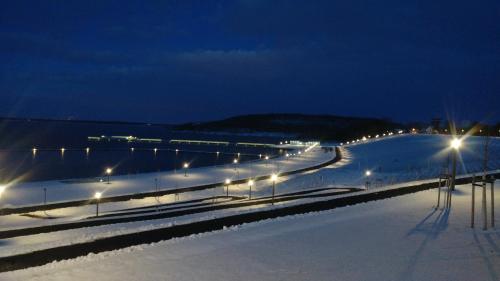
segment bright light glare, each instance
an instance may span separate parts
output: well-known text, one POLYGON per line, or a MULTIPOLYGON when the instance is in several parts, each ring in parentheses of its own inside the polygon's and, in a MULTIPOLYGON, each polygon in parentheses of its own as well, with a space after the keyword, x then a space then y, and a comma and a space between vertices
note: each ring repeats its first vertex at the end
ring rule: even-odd
POLYGON ((102 196, 102 192, 97 192, 94 194, 94 198, 96 199, 100 199, 102 196))
POLYGON ((238 162, 237 158, 236 160, 235 158, 233 161, 234 164, 237 164, 238 162))
POLYGON ((253 180, 249 180, 248 183, 249 186, 253 186, 254 182, 253 180))
POLYGON ((272 174, 271 177, 271 181, 273 181, 273 182, 277 180, 278 176, 276 174, 272 174))
POLYGON ((108 175, 112 173, 112 169, 111 168, 107 168, 106 170, 106 174, 108 174, 108 175))
POLYGON ((371 171, 369 170, 368 169, 365 173, 366 176, 370 176, 371 175, 371 171))
POLYGON ((7 188, 7 186, 5 185, 0 185, 0 197, 1 197, 3 193, 7 188))
POLYGON ((451 144, 450 144, 453 149, 458 150, 460 147, 462 142, 461 139, 455 138, 451 141, 451 144))
POLYGON ((228 185, 232 182, 231 181, 230 179, 226 179, 225 182, 226 185, 228 185))
POLYGON ((189 164, 188 163, 184 163, 183 166, 183 167, 187 169, 188 167, 189 169, 189 164))

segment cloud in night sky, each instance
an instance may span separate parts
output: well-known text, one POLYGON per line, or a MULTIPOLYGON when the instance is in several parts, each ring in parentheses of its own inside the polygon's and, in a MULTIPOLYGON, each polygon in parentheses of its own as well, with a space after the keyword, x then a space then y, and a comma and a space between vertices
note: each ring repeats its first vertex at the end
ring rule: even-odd
POLYGON ((466 1, 354 1, 157 1, 53 1, 49 2, 21 1, 6 4, 0 13, 0 92, 3 101, 0 105, 0 115, 66 118, 176 122, 213 119, 239 114, 273 112, 293 112, 385 117, 403 121, 414 120, 428 120, 435 116, 445 116, 447 110, 465 119, 499 118, 500 90, 500 4, 495 1, 482 1, 481 5, 466 1))

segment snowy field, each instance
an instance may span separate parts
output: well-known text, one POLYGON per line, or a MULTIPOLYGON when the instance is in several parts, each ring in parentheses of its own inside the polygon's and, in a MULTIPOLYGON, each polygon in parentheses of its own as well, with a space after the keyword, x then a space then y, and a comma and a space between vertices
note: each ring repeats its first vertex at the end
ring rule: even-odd
MULTIPOLYGON (((399 197, 322 212, 258 222, 215 232, 98 254, 93 254, 73 260, 54 263, 41 267, 1 274, 0 280, 91 280, 99 276, 105 280, 385 280, 500 280, 500 232, 496 230, 469 229, 470 185, 458 186, 453 199, 453 206, 450 212, 434 209, 436 189, 399 197)), ((496 202, 500 202, 500 193, 497 192, 496 202)), ((477 219, 479 225, 479 213, 477 219)))
MULTIPOLYGON (((195 238, 177 239, 160 243, 161 247, 169 246, 168 255, 158 257, 153 253, 140 257, 146 260, 178 260, 175 256, 179 254, 179 261, 185 258, 189 261, 184 265, 167 263, 174 267, 189 269, 195 261, 189 259, 189 253, 202 256, 206 252, 221 253, 229 259, 243 263, 242 259, 231 256, 231 252, 237 253, 243 247, 253 247, 253 240, 264 240, 265 244, 274 243, 281 244, 296 238, 284 237, 284 242, 276 241, 286 233, 296 230, 307 237, 308 227, 321 229, 329 227, 348 237, 335 237, 339 239, 351 237, 354 250, 370 249, 363 239, 373 242, 369 237, 374 230, 372 220, 380 223, 380 232, 388 231, 398 233, 408 228, 418 219, 423 220, 426 215, 430 214, 430 209, 435 203, 434 190, 393 199, 330 211, 318 216, 314 215, 299 216, 293 219, 288 218, 259 223, 241 227, 241 231, 223 231, 216 234, 202 234, 195 238), (332 225, 342 224, 351 217, 360 221, 349 226, 355 233, 343 232, 332 225), (393 208, 399 208, 393 213, 384 214, 385 217, 372 217, 372 215, 386 211, 396 210, 393 208), (248 231, 248 241, 235 239, 232 243, 231 235, 244 237, 248 231), (194 246, 176 251, 177 244, 190 244, 194 246), (391 215, 399 213, 407 214, 409 218, 391 215), (361 244, 360 248, 353 242, 359 238, 361 244), (213 244, 215 248, 201 245, 204 243, 213 244), (260 229, 267 226, 272 228, 268 231, 260 229), (289 224, 296 225, 291 229, 287 228, 289 224), (228 245, 223 245, 226 239, 227 234, 228 245), (269 242, 265 239, 275 236, 269 242), (254 227, 259 230, 251 232, 254 227), (321 227, 322 221, 327 224, 321 227), (236 247, 230 246, 235 242, 236 247), (241 241, 245 245, 238 245, 241 241), (182 255, 187 253, 187 257, 182 255)), ((394 188, 411 181, 415 183, 432 181, 442 170, 443 163, 447 163, 449 137, 439 136, 409 135, 405 136, 396 136, 343 147, 343 160, 320 170, 279 178, 276 185, 277 195, 326 187, 333 188, 353 187, 364 188, 367 181, 371 182, 369 189, 365 192, 394 188), (365 173, 368 169, 372 171, 372 175, 366 178, 365 173)), ((325 199, 319 198, 280 203, 273 207, 268 204, 258 204, 253 206, 207 212, 170 218, 81 228, 76 229, 3 239, 0 245, 0 256, 6 256, 59 246, 94 240, 94 239, 158 228, 184 223, 247 212, 325 199)), ((151 264, 152 275, 150 280, 159 280, 155 274, 164 274, 171 277, 163 280, 211 280, 219 277, 231 280, 238 278, 249 278, 237 276, 244 273, 249 277, 253 276, 258 279, 275 279, 277 272, 273 271, 274 267, 279 268, 278 264, 268 267, 251 259, 251 264, 231 273, 226 271, 227 267, 220 265, 221 272, 217 271, 210 272, 211 279, 199 278, 206 273, 202 270, 205 265, 217 267, 209 262, 203 264, 199 271, 190 273, 169 271, 172 275, 155 268, 161 264, 151 264), (270 273, 267 278, 263 275, 255 276, 252 272, 260 269, 270 273)), ((2 216, 2 229, 9 229, 76 221, 93 215, 95 206, 86 206, 58 209, 46 212, 36 212, 32 214, 42 217, 51 216, 51 220, 16 215, 2 216)), ((209 198, 215 195, 225 195, 223 188, 219 188, 181 194, 179 199, 175 199, 174 195, 102 204, 101 209, 103 213, 113 212, 128 208, 153 206, 159 203, 183 202, 187 200, 209 198)), ((263 171, 288 169, 284 166, 298 168, 327 161, 335 156, 331 153, 324 153, 321 149, 316 149, 289 160, 284 159, 268 163, 259 163, 247 164, 254 176, 259 166, 263 171)), ((481 169, 482 158, 474 155, 482 152, 483 139, 472 137, 466 140, 461 151, 460 173, 471 173, 481 169)), ((79 259, 77 263, 83 262, 100 263, 95 260, 110 261, 106 266, 114 270, 113 257, 128 251, 141 255, 147 251, 160 252, 166 250, 155 250, 157 246, 143 246, 79 259), (147 250, 135 251, 143 248, 147 250)), ((155 176, 169 176, 164 174, 145 174, 129 181, 124 177, 114 179, 110 187, 115 187, 120 184, 127 185, 138 184, 144 181, 154 180, 155 176)), ((315 273, 299 266, 299 271, 289 267, 289 273, 284 273, 282 280, 295 279, 287 275, 298 271, 296 280, 313 279, 329 279, 322 275, 307 275, 315 273)), ((490 147, 490 161, 489 170, 499 169, 500 142, 499 138, 493 138, 490 147)), ((191 180, 191 175, 205 175, 209 172, 236 174, 233 166, 212 168, 194 169, 187 179, 181 174, 181 180, 191 180)), ((267 180, 256 182, 253 188, 253 198, 270 196, 271 183, 267 180)), ((71 266, 73 261, 44 266, 39 269, 18 272, 35 272, 26 274, 41 274, 43 280, 53 280, 44 275, 43 270, 55 266, 71 266)), ((231 185, 231 195, 245 198, 248 194, 248 185, 231 185)), ((315 247, 304 239, 304 246, 298 245, 306 257, 310 256, 313 261, 318 257, 313 256, 315 247)), ((398 240, 420 241, 417 234, 395 237, 391 236, 396 242, 409 249, 414 249, 398 240)), ((267 264, 271 253, 265 251, 261 252, 247 252, 250 257, 261 259, 267 264)), ((343 257, 332 254, 328 259, 345 266, 338 269, 336 274, 342 274, 342 268, 350 267, 344 262, 339 262, 343 257)), ((315 265, 309 263, 309 258, 304 258, 300 261, 312 267, 319 266, 327 271, 327 264, 315 265)), ((457 197, 459 201, 466 193, 467 189, 460 188, 457 197)), ((454 212, 465 212, 466 208, 462 206, 464 210, 460 211, 455 205, 450 216, 450 222, 454 212)), ((243 178, 246 164, 242 164, 238 171, 243 178)), ((183 208, 196 209, 195 204, 185 203, 183 208)), ((468 219, 460 215, 463 225, 460 229, 464 229, 468 219)), ((332 274, 339 280, 351 280, 341 275, 332 274)), ((439 212, 431 215, 423 225, 428 224, 439 212)), ((386 275, 388 280, 398 280, 397 275, 386 275)), ((463 235, 453 232, 443 231, 442 235, 463 235)), ((438 239, 432 237, 432 230, 426 244, 438 239)), ((80 270, 68 268, 68 274, 74 274, 80 270)), ((397 264, 395 271, 404 265, 391 260, 391 262, 397 264)), ((365 265, 368 269, 372 267, 373 261, 365 265)), ((70 186, 76 184, 61 183, 61 186, 70 186)), ((102 183, 95 183, 97 187, 107 186, 102 183)), ((220 200, 219 204, 229 204, 230 202, 220 200)), ((359 277, 352 280, 372 280, 359 277)), ((141 264, 141 270, 150 266, 141 264)), ((76 183, 85 189, 84 183, 76 183)), ((18 276, 6 274, 7 278, 18 276)), ((296 253, 290 252, 291 255, 300 256, 296 253)), ((25 280, 21 275, 17 280, 25 280)), ((375 251, 376 245, 372 245, 372 250, 375 251)), ((364 263, 372 258, 366 257, 364 263)), ((356 264, 354 257, 350 262, 356 264)), ((82 281, 87 279, 81 274, 82 281)), ((278 253, 284 249, 275 249, 278 253)), ((140 278, 124 279, 129 280, 136 280, 140 278)), ((497 241, 499 234, 495 232, 497 241)), ((355 257, 363 260, 362 256, 355 257)), ((216 177, 223 177, 221 173, 216 177)), ((317 191, 318 194, 326 191, 317 191)), ((214 260, 214 263, 223 262, 214 260)), ((227 261, 229 265, 233 261, 227 261)), ((128 272, 129 276, 135 276, 128 272)), ((84 268, 81 273, 85 274, 84 268)))

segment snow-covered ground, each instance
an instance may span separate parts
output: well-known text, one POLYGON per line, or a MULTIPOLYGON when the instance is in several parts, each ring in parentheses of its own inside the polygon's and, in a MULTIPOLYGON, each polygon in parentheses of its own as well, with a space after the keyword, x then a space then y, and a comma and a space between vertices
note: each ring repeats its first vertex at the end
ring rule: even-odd
MULTIPOLYGON (((276 189, 279 194, 324 187, 364 187, 367 180, 372 182, 370 189, 393 188, 399 186, 390 184, 412 181, 427 182, 441 172, 441 166, 447 160, 449 137, 438 136, 410 135, 393 137, 343 147, 344 160, 320 170, 279 178, 276 189), (372 176, 366 177, 364 172, 368 169, 372 171, 372 176)), ((58 246, 93 240, 97 238, 164 227, 174 224, 184 223, 272 207, 266 204, 262 204, 249 207, 214 211, 165 219, 108 225, 11 238, 2 240, 0 246, 2 250, 0 255, 5 256, 58 246)), ((49 215, 57 218, 48 220, 16 215, 2 216, 2 229, 7 229, 74 221, 93 215, 95 206, 88 206, 68 208, 47 211, 49 215)), ((250 172, 254 177, 259 169, 266 172, 279 170, 283 171, 287 165, 293 169, 327 161, 333 157, 332 153, 327 154, 318 149, 291 159, 280 162, 242 164, 238 170, 240 177, 245 177, 244 165, 248 165, 250 172)), ((461 151, 461 172, 477 171, 481 167, 482 159, 474 154, 481 154, 483 139, 470 137, 466 140, 461 151)), ((156 198, 145 198, 138 200, 101 204, 101 211, 109 212, 127 208, 156 205, 156 198)), ((123 183, 125 191, 135 190, 133 186, 138 186, 165 174, 147 174, 131 178, 129 182, 126 177, 112 179, 111 189, 123 183)), ((226 167, 193 169, 186 178, 180 173, 180 180, 190 180, 196 178, 197 173, 209 179, 206 174, 217 173, 217 181, 225 177, 224 172, 235 176, 234 166, 226 167)), ((180 201, 210 197, 214 195, 225 195, 222 188, 180 194, 180 201)), ((490 148, 490 170, 499 169, 500 139, 493 139, 490 148)), ((253 197, 270 196, 271 186, 270 181, 258 181, 253 188, 253 197)), ((242 184, 230 186, 230 195, 247 196, 249 186, 242 184)), ((323 199, 319 198, 276 204, 277 206, 295 204, 323 199)), ((159 197, 161 203, 175 202, 174 195, 159 197)), ((83 183, 64 184, 67 187, 76 186, 84 188, 88 194, 95 190, 85 188, 83 183)), ((423 209, 427 210, 436 200, 429 197, 423 209)), ((107 187, 105 183, 92 183, 97 188, 107 187)), ((363 216, 369 211, 357 206, 361 210, 359 216, 363 216)), ((363 235, 369 235, 370 228, 363 228, 363 235)), ((397 201, 394 205, 404 208, 404 203, 397 201)), ((34 214, 43 216, 47 214, 39 212, 34 214)), ((344 209, 333 212, 345 213, 344 209)), ((172 279, 182 279, 179 275, 172 279)), ((227 275, 225 279, 234 279, 227 275)), ((148 187, 151 192, 155 187, 148 187)), ((388 205, 382 208, 392 208, 388 205)), ((305 251, 308 256, 311 251, 305 251)), ((185 208, 190 208, 188 203, 185 208)))
MULTIPOLYGON (((440 209, 435 211, 436 190, 432 190, 318 213, 313 213, 253 223, 214 232, 97 254, 93 254, 73 260, 58 262, 35 268, 0 274, 0 280, 88 280, 98 278, 106 280, 385 280, 500 280, 500 232, 496 230, 483 231, 469 228, 470 185, 457 186, 450 212, 440 209)), ((500 202, 500 193, 496 192, 496 202, 500 202)), ((476 221, 480 225, 480 211, 476 221)))

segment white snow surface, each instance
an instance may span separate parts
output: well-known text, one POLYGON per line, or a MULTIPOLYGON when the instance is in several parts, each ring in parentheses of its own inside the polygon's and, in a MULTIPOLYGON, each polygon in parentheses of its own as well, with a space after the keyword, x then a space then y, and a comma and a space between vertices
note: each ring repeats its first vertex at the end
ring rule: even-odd
MULTIPOLYGON (((423 235, 418 231, 409 235, 403 235, 430 213, 435 200, 433 191, 345 208, 314 215, 296 216, 297 221, 287 218, 257 223, 219 232, 158 243, 162 250, 155 250, 157 246, 142 246, 80 258, 70 262, 54 263, 43 267, 0 276, 0 280, 21 280, 40 277, 40 280, 51 280, 47 274, 54 268, 70 275, 58 275, 54 278, 86 280, 86 269, 76 269, 73 264, 90 262, 89 266, 114 270, 120 265, 113 257, 132 251, 130 263, 123 274, 111 275, 109 280, 180 280, 250 279, 287 280, 419 280, 430 275, 416 275, 374 274, 379 260, 395 264, 388 271, 398 271, 400 267, 409 266, 403 257, 412 254, 413 248, 410 242, 437 245, 434 241, 449 236, 451 241, 458 239, 466 244, 480 243, 470 239, 470 234, 464 234, 468 220, 464 214, 467 208, 455 202, 449 221, 459 214, 460 225, 456 224, 456 232, 451 232, 448 226, 437 235, 433 225, 427 238, 422 240, 423 235), (367 257, 350 253, 340 245, 331 248, 341 254, 328 256, 314 241, 307 240, 317 238, 308 232, 308 226, 312 233, 318 229, 332 232, 332 239, 350 245, 351 251, 365 253, 367 257), (386 257, 386 245, 392 243, 380 237, 382 246, 377 248, 378 241, 370 236, 373 230, 380 236, 385 233, 404 251, 392 258, 386 257), (349 273, 360 278, 349 278, 348 269, 361 265, 366 275, 360 276, 353 270, 349 273), (299 248, 295 251, 277 248, 273 245, 292 244, 296 242, 304 245, 291 245, 299 248), (145 264, 142 259, 148 260, 167 260, 168 266, 163 269, 161 264, 145 264), (206 258, 207 262, 197 267, 192 264, 198 260, 190 254, 206 258), (270 258, 274 254, 271 250, 281 253, 282 264, 270 258), (218 261, 206 256, 207 252, 223 256, 218 261), (145 273, 152 271, 143 277, 130 272, 134 269, 145 273), (252 241, 260 241, 271 248, 256 246, 252 241), (290 238, 286 234, 296 230, 296 236, 290 238), (351 218, 357 222, 352 225, 345 225, 351 218), (373 228, 372 220, 379 222, 380 226, 373 228), (326 273, 328 266, 335 268, 334 272, 326 273), (177 250, 178 244, 185 244, 184 248, 177 250), (239 251, 243 251, 243 257, 236 257, 239 251), (287 261, 291 264, 287 272, 285 268, 287 261), (239 233, 248 236, 239 240, 239 233), (191 265, 195 271, 187 272, 191 265), (366 254, 368 250, 375 251, 370 255, 366 254), (169 254, 160 255, 163 250, 169 254), (180 260, 187 260, 185 266, 180 260), (317 260, 324 257, 326 262, 317 260), (372 217, 378 213, 382 217, 372 217), (324 273, 316 274, 317 269, 324 273), (101 266, 100 260, 106 261, 101 266), (346 230, 338 229, 345 226, 346 230)), ((373 182, 368 191, 395 188, 409 182, 416 183, 429 181, 442 171, 441 165, 446 162, 449 137, 439 136, 410 135, 390 137, 343 147, 344 160, 317 171, 280 178, 277 187, 277 194, 327 186, 346 187, 364 187, 366 180, 373 182), (368 169, 374 172, 368 179, 363 172, 368 169)), ((250 207, 217 211, 166 219, 100 226, 13 238, 0 241, 1 256, 5 256, 58 246, 93 240, 99 238, 157 228, 271 207, 265 204, 250 207)), ((54 220, 43 220, 13 215, 2 217, 2 229, 48 224, 76 220, 93 214, 94 205, 47 211, 52 216, 60 217, 54 220)), ((242 164, 238 172, 245 173, 245 165, 254 176, 257 171, 281 170, 290 167, 303 167, 331 159, 334 155, 323 153, 318 149, 294 158, 286 163, 274 161, 269 163, 242 164)), ((464 146, 461 152, 460 173, 470 173, 480 170, 483 138, 470 137, 464 141, 464 146)), ((109 187, 122 192, 136 191, 138 187, 158 177, 173 175, 153 174, 137 175, 129 179, 125 177, 115 177, 109 187)), ((234 167, 223 167, 194 169, 187 180, 181 174, 174 175, 185 181, 195 180, 199 174, 205 183, 207 179, 218 180, 226 173, 234 175, 234 167)), ((88 184, 67 184, 49 182, 61 188, 61 198, 68 198, 64 193, 82 188, 76 194, 83 195, 107 185, 102 183, 88 184)), ((102 212, 155 204, 155 198, 101 204, 102 212)), ((181 200, 186 200, 224 194, 222 188, 181 194, 181 200)), ((489 170, 499 169, 499 138, 492 138, 489 170)), ((256 182, 253 192, 255 197, 269 196, 270 188, 269 181, 256 182)), ((485 238, 478 231, 473 238, 485 245, 491 240, 498 245, 499 233, 493 232, 496 236, 485 238)), ((248 190, 246 185, 232 185, 231 195, 247 196, 248 190)), ((427 256, 446 267, 452 263, 441 262, 442 258, 426 252, 427 256)), ((173 202, 173 194, 159 198, 162 203, 173 202)), ((468 189, 461 187, 457 196, 460 202, 468 189)), ((281 203, 276 205, 296 204, 324 199, 307 199, 300 202, 281 203)), ((439 211, 432 214, 420 227, 427 224, 436 217, 439 211)), ((319 236, 325 244, 332 243, 325 235, 319 236)), ((465 279, 431 278, 427 280, 469 280, 465 279)), ((394 254, 397 250, 389 247, 387 253, 394 254)), ((37 183, 30 183, 32 190, 37 190, 37 183)), ((495 280, 485 273, 485 279, 474 280, 495 280)), ((31 195, 26 191, 28 198, 40 197, 31 195)), ((498 258, 498 246, 496 250, 493 256, 498 258)), ((498 274, 497 268, 493 265, 494 273, 498 274)), ((473 264, 482 263, 475 259, 473 264)), ((421 271, 414 267, 413 272, 421 271)), ((482 255, 479 260, 486 260, 482 255)))
MULTIPOLYGON (((433 190, 321 212, 269 220, 228 228, 224 230, 122 249, 49 264, 44 266, 0 274, 0 280, 90 280, 98 277, 103 280, 385 280, 500 280, 500 232, 496 229, 485 231, 481 230, 480 212, 477 212, 477 229, 469 228, 470 185, 457 186, 450 212, 440 209, 434 210, 437 191, 433 190)), ((499 191, 495 201, 500 202, 499 191)))

